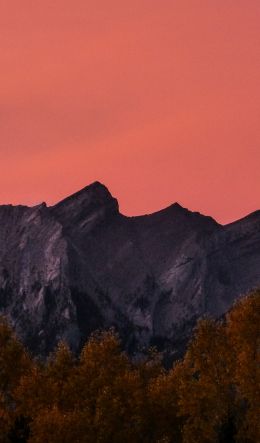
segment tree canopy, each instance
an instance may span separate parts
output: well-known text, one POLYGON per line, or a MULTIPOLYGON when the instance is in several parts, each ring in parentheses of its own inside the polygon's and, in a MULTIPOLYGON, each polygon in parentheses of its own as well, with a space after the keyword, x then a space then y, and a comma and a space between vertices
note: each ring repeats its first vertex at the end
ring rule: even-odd
POLYGON ((260 290, 256 290, 236 303, 223 320, 203 319, 199 321, 183 359, 178 361, 167 371, 163 366, 159 353, 153 351, 137 363, 122 351, 119 336, 112 330, 94 333, 85 344, 79 356, 74 355, 65 343, 60 343, 55 352, 44 362, 32 358, 19 340, 6 320, 2 318, 0 322, 0 443, 123 443, 256 443, 260 442, 259 423, 260 412, 259 347, 260 304, 260 290))

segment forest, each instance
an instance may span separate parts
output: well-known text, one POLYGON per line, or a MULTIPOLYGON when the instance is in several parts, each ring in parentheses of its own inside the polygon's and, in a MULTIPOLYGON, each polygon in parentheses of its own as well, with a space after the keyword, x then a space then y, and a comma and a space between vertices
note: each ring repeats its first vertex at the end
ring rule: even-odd
POLYGON ((163 367, 161 354, 152 349, 141 359, 133 359, 122 350, 119 336, 112 330, 95 332, 88 340, 79 355, 74 355, 65 343, 60 343, 55 352, 45 361, 31 356, 16 336, 6 319, 1 318, 0 325, 0 443, 7 443, 176 443, 258 443, 260 439, 259 419, 260 415, 259 352, 260 290, 256 290, 239 300, 221 321, 205 318, 199 321, 183 358, 175 362, 169 370, 163 367))

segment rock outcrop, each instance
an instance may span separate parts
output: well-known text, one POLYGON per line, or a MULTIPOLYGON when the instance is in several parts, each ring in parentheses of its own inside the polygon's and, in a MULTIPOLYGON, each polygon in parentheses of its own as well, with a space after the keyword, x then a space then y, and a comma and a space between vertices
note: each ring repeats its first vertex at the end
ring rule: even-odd
POLYGON ((59 340, 67 340, 76 351, 93 330, 113 326, 119 330, 126 348, 130 351, 138 351, 153 345, 173 353, 179 351, 185 343, 197 319, 207 314, 216 317, 222 316, 239 296, 260 285, 260 210, 232 224, 222 226, 211 218, 189 211, 176 203, 165 209, 147 216, 129 217, 120 214, 117 201, 102 184, 96 182, 52 207, 47 207, 44 203, 35 207, 15 206, 0 206, 0 312, 8 317, 26 344, 33 352, 45 355, 53 349, 59 340))

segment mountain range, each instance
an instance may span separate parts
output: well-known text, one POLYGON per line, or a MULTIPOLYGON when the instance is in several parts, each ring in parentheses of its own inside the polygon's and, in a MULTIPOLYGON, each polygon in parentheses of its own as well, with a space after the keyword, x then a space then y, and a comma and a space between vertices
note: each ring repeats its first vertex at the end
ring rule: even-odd
POLYGON ((224 226, 216 222, 213 218, 190 211, 177 203, 150 215, 128 217, 120 213, 118 203, 103 184, 95 182, 53 206, 48 207, 45 203, 32 207, 5 205, 0 206, 0 313, 7 317, 23 341, 34 354, 47 355, 61 339, 67 341, 74 351, 78 351, 90 333, 97 329, 117 328, 126 350, 137 353, 154 346, 177 357, 185 345, 197 320, 204 316, 221 317, 239 297, 252 289, 260 286, 260 211, 255 212, 240 220, 224 226))

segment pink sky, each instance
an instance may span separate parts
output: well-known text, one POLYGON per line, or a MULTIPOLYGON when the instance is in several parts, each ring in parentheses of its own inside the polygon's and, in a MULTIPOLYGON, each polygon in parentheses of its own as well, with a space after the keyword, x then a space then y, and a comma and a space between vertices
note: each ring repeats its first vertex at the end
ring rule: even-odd
POLYGON ((150 213, 177 201, 186 207, 211 215, 219 221, 225 223, 260 208, 260 0, 73 0, 1 0, 0 5, 0 143, 0 203, 36 204, 44 200, 50 204, 96 180, 102 181, 119 200, 121 212, 130 215, 150 213))

